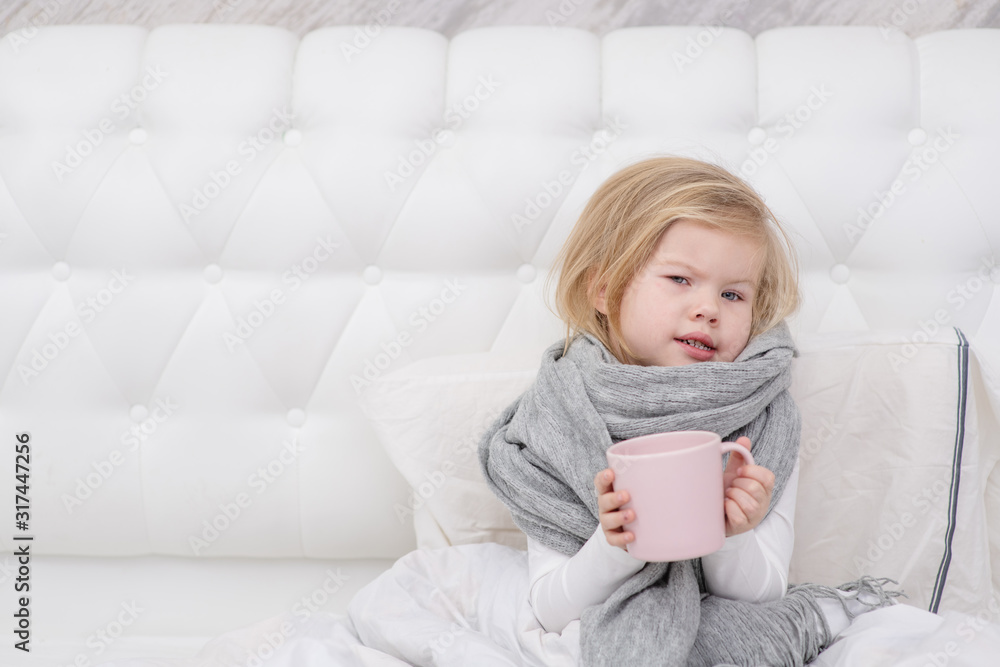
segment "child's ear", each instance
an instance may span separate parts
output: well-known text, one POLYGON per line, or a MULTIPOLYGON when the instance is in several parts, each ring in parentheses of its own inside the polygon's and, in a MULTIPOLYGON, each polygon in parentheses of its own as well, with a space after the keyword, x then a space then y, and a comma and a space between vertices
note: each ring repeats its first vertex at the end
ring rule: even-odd
POLYGON ((606 316, 608 315, 605 295, 606 289, 606 285, 603 285, 594 299, 594 305, 597 310, 606 316))
MULTIPOLYGON (((600 312, 606 316, 608 315, 605 294, 607 285, 605 283, 600 289, 593 299, 593 306, 600 312)), ((596 278, 596 270, 591 268, 589 275, 589 286, 592 288, 596 278)))

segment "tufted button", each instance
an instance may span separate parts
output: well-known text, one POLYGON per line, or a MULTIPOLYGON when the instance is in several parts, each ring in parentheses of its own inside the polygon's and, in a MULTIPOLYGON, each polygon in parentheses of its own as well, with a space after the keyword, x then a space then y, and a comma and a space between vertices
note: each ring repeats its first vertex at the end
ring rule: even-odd
POLYGON ((749 132, 747 136, 748 142, 753 145, 758 145, 763 143, 767 138, 767 131, 760 127, 754 127, 749 132))
POLYGON ((54 279, 60 281, 66 281, 70 275, 70 267, 65 261, 57 261, 52 268, 52 274, 54 279))
POLYGON ((131 130, 128 136, 129 140, 132 144, 139 145, 145 143, 148 137, 147 131, 139 126, 131 130))
POLYGON ((129 415, 131 420, 138 423, 142 422, 148 418, 149 412, 146 406, 141 404, 134 404, 129 411, 129 415))
POLYGON ((830 276, 832 281, 838 284, 845 284, 848 280, 850 276, 850 268, 844 264, 835 264, 830 271, 830 276))
POLYGON ((284 144, 288 146, 296 146, 300 144, 302 140, 302 134, 300 130, 293 128, 286 130, 283 136, 284 144))
POLYGON ((374 265, 370 265, 364 269, 362 276, 365 282, 370 285, 376 285, 382 280, 382 272, 380 268, 374 265))
POLYGON ((1000 285, 1000 266, 994 266, 990 272, 990 278, 993 283, 1000 285))
POLYGON ((289 425, 297 428, 303 425, 306 418, 305 412, 301 409, 297 408, 293 408, 288 411, 286 419, 289 425))
POLYGON ((203 273, 205 281, 211 284, 215 284, 221 281, 223 273, 221 267, 214 263, 206 266, 203 273))
POLYGON ((533 282, 537 274, 537 272, 534 266, 526 263, 520 266, 517 271, 517 277, 520 282, 526 284, 533 282))
POLYGON ((924 144, 927 139, 927 132, 921 128, 914 128, 907 135, 908 142, 912 145, 916 146, 924 144))

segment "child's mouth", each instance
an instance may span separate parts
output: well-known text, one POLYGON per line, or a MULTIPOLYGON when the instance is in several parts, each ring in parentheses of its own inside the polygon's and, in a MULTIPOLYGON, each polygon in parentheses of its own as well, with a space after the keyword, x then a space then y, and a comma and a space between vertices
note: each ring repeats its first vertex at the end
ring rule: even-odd
POLYGON ((698 341, 691 339, 679 339, 675 339, 682 347, 686 354, 697 360, 706 361, 710 359, 715 353, 715 349, 708 346, 698 341))

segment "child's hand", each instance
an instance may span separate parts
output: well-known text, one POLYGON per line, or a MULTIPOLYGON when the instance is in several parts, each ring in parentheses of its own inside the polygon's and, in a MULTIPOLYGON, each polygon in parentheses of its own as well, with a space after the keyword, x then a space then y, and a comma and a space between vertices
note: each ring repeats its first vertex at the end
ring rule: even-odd
MULTIPOLYGON (((730 455, 724 475, 726 530, 727 537, 750 531, 761 523, 770 505, 775 479, 774 474, 769 469, 755 465, 745 465, 742 455, 734 451, 730 455)), ((746 437, 741 437, 735 441, 750 450, 751 440, 746 437)))
POLYGON ((615 492, 611 489, 614 478, 614 472, 609 468, 599 472, 595 478, 594 482, 598 497, 599 520, 607 540, 609 544, 624 549, 627 543, 635 540, 633 532, 623 530, 623 524, 633 521, 635 517, 634 511, 630 509, 622 511, 618 511, 621 506, 629 501, 630 497, 626 490, 615 492))

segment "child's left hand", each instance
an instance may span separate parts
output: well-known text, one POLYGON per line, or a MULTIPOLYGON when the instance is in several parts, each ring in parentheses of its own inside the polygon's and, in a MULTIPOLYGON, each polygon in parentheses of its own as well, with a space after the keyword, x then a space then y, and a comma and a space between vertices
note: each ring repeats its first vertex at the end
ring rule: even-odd
MULTIPOLYGON (((746 465, 742 456, 737 452, 731 452, 724 474, 726 530, 727 537, 750 531, 761 523, 769 507, 775 480, 774 474, 769 469, 756 465, 746 465)), ((736 442, 750 449, 751 441, 746 437, 739 437, 736 442)))

